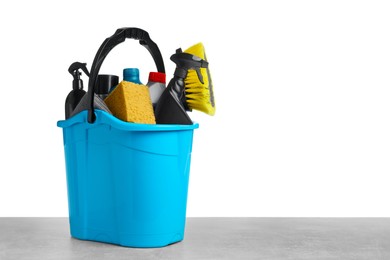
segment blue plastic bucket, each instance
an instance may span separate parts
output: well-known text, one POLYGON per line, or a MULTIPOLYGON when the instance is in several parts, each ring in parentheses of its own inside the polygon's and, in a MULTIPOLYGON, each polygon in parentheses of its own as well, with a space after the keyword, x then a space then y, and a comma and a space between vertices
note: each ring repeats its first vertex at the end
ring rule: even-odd
POLYGON ((84 111, 68 119, 57 123, 63 130, 67 180, 70 229, 72 237, 80 239, 112 243, 132 247, 162 247, 182 240, 184 236, 186 213, 186 207, 193 133, 194 129, 198 128, 198 124, 188 125, 154 125, 126 123, 101 110, 95 110, 96 120, 93 124, 88 123, 87 118, 88 112, 84 111))

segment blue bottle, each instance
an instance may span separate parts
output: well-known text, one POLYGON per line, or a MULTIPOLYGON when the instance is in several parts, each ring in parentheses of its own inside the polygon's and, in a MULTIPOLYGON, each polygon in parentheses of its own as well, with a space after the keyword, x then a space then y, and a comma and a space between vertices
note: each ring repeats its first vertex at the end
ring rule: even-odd
POLYGON ((123 80, 126 81, 132 82, 138 84, 143 84, 140 82, 139 75, 139 69, 137 68, 127 68, 123 70, 123 80))
MULTIPOLYGON (((137 68, 125 68, 123 71, 123 80, 126 81, 132 82, 138 84, 143 84, 140 82, 139 75, 139 69, 137 68)), ((110 94, 116 87, 116 85, 114 86, 112 86, 110 90, 110 94)))

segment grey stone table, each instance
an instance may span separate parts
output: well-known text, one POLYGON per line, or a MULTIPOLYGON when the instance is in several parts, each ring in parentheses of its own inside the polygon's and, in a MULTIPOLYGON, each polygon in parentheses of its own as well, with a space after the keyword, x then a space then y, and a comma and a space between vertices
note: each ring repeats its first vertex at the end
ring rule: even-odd
POLYGON ((370 259, 390 259, 390 218, 192 218, 187 219, 186 235, 184 241, 164 248, 146 249, 127 248, 108 244, 77 240, 69 236, 68 218, 0 218, 0 260, 17 259, 108 259, 184 259, 188 260, 195 259, 288 259, 370 259))

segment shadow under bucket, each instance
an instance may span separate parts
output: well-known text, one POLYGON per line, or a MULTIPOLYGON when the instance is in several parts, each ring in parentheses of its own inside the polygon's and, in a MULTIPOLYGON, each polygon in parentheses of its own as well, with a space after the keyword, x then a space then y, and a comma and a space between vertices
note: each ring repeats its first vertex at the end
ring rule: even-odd
POLYGON ((71 235, 78 239, 98 241, 133 247, 162 247, 182 240, 184 236, 186 213, 186 206, 193 134, 193 130, 198 128, 198 124, 188 125, 157 125, 137 124, 124 122, 101 110, 95 110, 96 120, 93 124, 87 123, 88 112, 84 111, 68 119, 57 123, 63 130, 68 196, 69 216, 71 235))

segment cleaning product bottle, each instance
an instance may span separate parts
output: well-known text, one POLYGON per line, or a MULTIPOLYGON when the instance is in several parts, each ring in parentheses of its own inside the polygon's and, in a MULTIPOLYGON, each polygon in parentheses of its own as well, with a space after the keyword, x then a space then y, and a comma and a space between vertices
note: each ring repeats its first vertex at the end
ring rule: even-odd
POLYGON ((192 111, 193 108, 211 115, 215 113, 214 95, 213 95, 211 79, 208 67, 208 62, 203 57, 205 58, 203 45, 198 45, 197 48, 201 47, 201 55, 198 56, 193 54, 184 52, 180 49, 177 49, 175 54, 173 54, 170 58, 176 65, 174 76, 170 81, 167 87, 162 94, 157 104, 155 111, 156 123, 159 124, 179 124, 188 125, 193 124, 189 116, 185 111, 192 111))
MULTIPOLYGON (((123 71, 123 80, 125 81, 132 82, 138 84, 142 84, 139 78, 139 69, 137 68, 125 68, 123 71)), ((116 85, 114 86, 112 86, 110 90, 110 94, 116 87, 116 85)))
POLYGON ((72 114, 74 110, 79 103, 80 101, 86 93, 87 92, 83 90, 83 82, 80 77, 82 73, 78 70, 81 69, 85 72, 85 74, 89 76, 89 73, 86 67, 86 63, 75 62, 69 66, 68 72, 73 76, 73 89, 68 95, 65 102, 65 118, 68 119, 72 114))
POLYGON ((98 96, 103 100, 107 97, 110 91, 110 89, 117 86, 119 82, 119 77, 115 75, 104 74, 100 74, 99 76, 98 74, 98 81, 97 88, 95 91, 98 96))
POLYGON ((149 87, 149 91, 152 102, 154 109, 161 95, 165 89, 166 79, 166 75, 165 73, 155 72, 150 72, 148 81, 147 86, 149 87))
POLYGON ((132 82, 138 84, 142 84, 139 78, 139 69, 137 68, 127 68, 123 70, 123 80, 126 81, 132 82))

